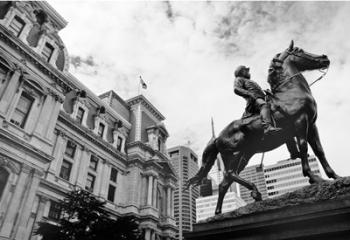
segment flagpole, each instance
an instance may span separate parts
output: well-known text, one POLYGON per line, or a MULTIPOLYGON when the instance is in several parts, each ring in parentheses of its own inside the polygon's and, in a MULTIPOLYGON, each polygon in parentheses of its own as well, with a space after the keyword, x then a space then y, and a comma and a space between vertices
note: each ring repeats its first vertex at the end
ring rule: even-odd
POLYGON ((139 81, 138 86, 138 95, 140 95, 140 87, 141 83, 139 79, 138 83, 139 81))

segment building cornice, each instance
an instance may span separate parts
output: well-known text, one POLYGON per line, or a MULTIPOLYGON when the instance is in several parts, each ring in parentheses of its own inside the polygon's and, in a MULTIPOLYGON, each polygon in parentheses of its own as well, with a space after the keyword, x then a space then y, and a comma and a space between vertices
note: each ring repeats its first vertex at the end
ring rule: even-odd
POLYGON ((147 109, 160 121, 166 120, 165 119, 165 118, 150 102, 142 95, 139 95, 137 96, 127 100, 126 101, 129 106, 131 106, 135 105, 139 103, 141 104, 147 109))
MULTIPOLYGON (((151 165, 149 164, 154 165, 158 168, 164 168, 160 165, 163 164, 167 164, 171 170, 172 174, 167 176, 173 178, 173 180, 177 181, 177 175, 175 170, 171 164, 169 158, 164 154, 160 152, 153 149, 148 145, 139 141, 135 141, 137 142, 132 142, 127 144, 127 148, 131 148, 136 147, 140 148, 141 150, 149 152, 153 157, 151 158, 157 157, 161 160, 160 162, 150 161, 143 161, 139 158, 135 158, 133 159, 129 157, 128 162, 129 164, 133 164, 134 162, 138 162, 143 165, 146 166, 151 165)), ((161 174, 163 174, 162 171, 161 174)))
POLYGON ((88 140, 101 148, 105 151, 113 156, 119 160, 123 161, 123 163, 127 163, 127 155, 122 153, 115 149, 112 145, 108 143, 103 140, 98 139, 94 133, 90 130, 86 128, 79 125, 66 114, 61 111, 59 115, 58 120, 59 121, 67 126, 88 140))
POLYGON ((19 146, 24 149, 25 149, 25 151, 31 154, 37 158, 38 159, 46 163, 49 162, 53 161, 54 159, 53 157, 38 149, 34 147, 30 144, 17 137, 1 128, 0 129, 0 139, 4 139, 6 143, 16 145, 14 146, 19 146))
POLYGON ((25 57, 25 59, 32 63, 59 86, 67 92, 73 89, 78 88, 71 83, 70 83, 64 75, 58 70, 43 60, 40 55, 33 50, 28 46, 20 40, 12 36, 12 35, 4 26, 0 25, 0 39, 7 43, 11 47, 21 53, 21 55, 25 57))
POLYGON ((50 4, 45 1, 36 1, 35 4, 36 4, 41 8, 50 16, 50 20, 55 24, 58 30, 60 30, 64 28, 68 23, 50 4))
POLYGON ((16 38, 15 39, 4 26, 0 25, 0 39, 7 43, 11 47, 19 52, 28 61, 35 65, 39 70, 50 78, 57 85, 63 89, 63 91, 68 92, 74 89, 80 89, 82 88, 88 92, 90 99, 98 105, 104 106, 113 117, 122 121, 125 126, 130 129, 132 125, 118 113, 110 106, 104 102, 95 94, 91 90, 87 88, 77 79, 69 73, 65 75, 43 60, 42 61, 41 56, 20 40, 16 38))

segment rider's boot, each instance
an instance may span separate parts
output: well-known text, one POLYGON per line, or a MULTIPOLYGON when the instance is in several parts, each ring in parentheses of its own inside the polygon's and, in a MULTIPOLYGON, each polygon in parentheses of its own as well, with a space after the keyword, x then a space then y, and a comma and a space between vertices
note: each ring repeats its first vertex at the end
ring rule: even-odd
POLYGON ((272 122, 270 110, 270 106, 268 104, 264 104, 261 106, 260 115, 262 119, 262 123, 264 128, 264 134, 268 134, 276 132, 281 130, 281 128, 275 127, 272 124, 272 122))

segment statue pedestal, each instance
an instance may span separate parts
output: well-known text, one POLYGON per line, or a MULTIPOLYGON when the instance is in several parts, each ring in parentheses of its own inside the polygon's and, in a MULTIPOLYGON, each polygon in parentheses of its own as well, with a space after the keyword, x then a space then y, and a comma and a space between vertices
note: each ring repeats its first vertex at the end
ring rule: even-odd
POLYGON ((335 181, 326 181, 322 183, 308 186, 290 193, 285 194, 279 197, 249 204, 232 212, 222 214, 208 219, 199 223, 195 224, 193 232, 185 234, 185 240, 201 240, 212 239, 216 240, 241 239, 305 239, 309 240, 332 239, 350 239, 350 177, 339 179, 335 181))

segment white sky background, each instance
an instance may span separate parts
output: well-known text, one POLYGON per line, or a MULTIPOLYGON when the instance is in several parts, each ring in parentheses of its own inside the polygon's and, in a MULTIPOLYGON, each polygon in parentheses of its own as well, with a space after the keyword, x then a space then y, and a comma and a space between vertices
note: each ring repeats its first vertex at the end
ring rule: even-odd
MULTIPOLYGON (((313 94, 318 103, 318 126, 325 151, 331 165, 337 173, 343 176, 350 174, 349 144, 350 90, 350 18, 350 3, 321 2, 156 2, 48 1, 69 22, 66 28, 61 31, 60 35, 65 43, 70 56, 79 57, 81 61, 75 61, 76 67, 71 65, 70 72, 97 94, 112 89, 125 99, 135 96, 137 92, 140 74, 148 85, 148 89, 142 92, 167 118, 165 122, 170 134, 167 145, 171 147, 177 145, 186 145, 190 140, 190 145, 200 156, 211 135, 210 119, 213 115, 217 134, 231 121, 240 117, 244 110, 245 100, 233 93, 233 73, 236 66, 243 64, 251 67, 252 78, 264 88, 269 88, 266 79, 269 62, 275 54, 287 48, 291 39, 295 40, 295 45, 313 53, 326 54, 331 60, 330 69, 325 78, 312 87, 313 94)), ((288 158, 287 148, 283 147, 265 154, 265 165, 288 158)), ((305 74, 309 82, 319 77, 320 72, 305 74)), ((256 155, 249 164, 257 164, 260 160, 260 155, 256 155)))

